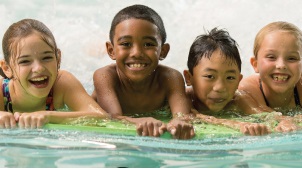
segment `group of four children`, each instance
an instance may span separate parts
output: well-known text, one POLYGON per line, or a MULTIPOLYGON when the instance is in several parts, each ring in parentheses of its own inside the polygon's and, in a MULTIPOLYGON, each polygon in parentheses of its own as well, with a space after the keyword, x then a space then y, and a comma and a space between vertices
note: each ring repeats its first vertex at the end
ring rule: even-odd
POLYGON ((96 70, 93 76, 95 90, 91 97, 85 90, 81 83, 69 72, 60 70, 61 53, 50 30, 42 22, 31 19, 24 19, 11 25, 4 35, 2 43, 4 59, 0 62, 2 77, 2 90, 0 94, 0 128, 13 128, 17 126, 24 128, 40 128, 46 123, 62 123, 80 117, 103 119, 109 118, 128 121, 136 125, 138 135, 158 137, 166 131, 170 132, 175 139, 192 139, 195 134, 192 121, 198 119, 207 123, 222 125, 239 130, 244 134, 253 135, 264 135, 270 133, 272 129, 261 123, 227 119, 216 117, 213 113, 231 111, 245 115, 267 112, 272 113, 271 119, 277 120, 275 131, 282 132, 298 130, 301 119, 301 115, 283 116, 280 112, 284 109, 290 109, 301 105, 300 98, 302 94, 301 75, 302 33, 295 25, 285 22, 274 22, 261 29, 255 38, 254 55, 251 59, 251 63, 258 74, 242 79, 241 68, 241 61, 236 42, 226 30, 214 28, 207 33, 197 37, 190 48, 188 60, 188 69, 183 72, 185 82, 180 72, 175 69, 159 64, 168 54, 170 47, 166 40, 166 34, 162 18, 152 9, 143 5, 133 5, 123 9, 116 14, 111 24, 109 40, 106 44, 108 54, 115 64, 108 65, 96 70), (169 106, 172 118, 167 124, 152 117, 136 117, 132 115, 158 110, 167 105, 169 106), (70 111, 61 111, 66 105, 70 111))

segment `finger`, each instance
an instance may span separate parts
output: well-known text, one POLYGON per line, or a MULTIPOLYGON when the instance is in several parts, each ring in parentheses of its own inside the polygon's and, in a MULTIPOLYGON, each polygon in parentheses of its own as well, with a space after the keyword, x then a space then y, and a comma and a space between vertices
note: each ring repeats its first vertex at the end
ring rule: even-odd
POLYGON ((195 131, 193 125, 190 131, 190 139, 194 137, 195 135, 195 131))
POLYGON ((24 128, 29 129, 30 127, 30 119, 29 121, 30 117, 29 116, 23 115, 19 118, 22 118, 23 116, 24 128))
POLYGON ((11 116, 10 121, 11 128, 16 128, 16 122, 14 118, 12 117, 11 116))
POLYGON ((11 127, 10 124, 10 118, 6 118, 4 122, 4 125, 6 129, 9 129, 11 127))
POLYGON ((20 112, 15 112, 14 115, 15 121, 18 122, 20 117, 22 114, 18 113, 20 112))
POLYGON ((255 132, 255 135, 258 136, 262 135, 261 134, 261 130, 262 131, 260 126, 258 125, 254 126, 253 128, 255 132))
POLYGON ((255 131, 254 126, 248 126, 248 130, 250 135, 253 136, 257 135, 256 134, 256 129, 255 131))
POLYGON ((153 130, 154 132, 154 126, 153 122, 148 122, 147 125, 147 127, 146 127, 148 131, 148 136, 153 136, 154 135, 153 130))
POLYGON ((261 129, 261 135, 267 135, 269 133, 268 130, 267 126, 263 125, 261 129))
POLYGON ((39 119, 37 122, 37 128, 42 128, 44 124, 45 124, 43 119, 39 119))
POLYGON ((143 124, 143 129, 142 136, 149 136, 148 132, 148 128, 146 122, 143 124))
POLYGON ((141 136, 142 136, 143 128, 142 124, 138 124, 136 128, 137 132, 138 135, 141 136))
POLYGON ((28 122, 31 129, 35 129, 37 126, 37 120, 34 118, 33 118, 28 121, 30 122, 28 122))
POLYGON ((25 128, 24 119, 20 116, 18 120, 18 126, 21 128, 25 128))
POLYGON ((181 138, 180 134, 181 136, 181 129, 178 124, 176 128, 175 126, 175 132, 174 139, 180 139, 181 138))
POLYGON ((153 130, 153 134, 155 137, 159 137, 161 135, 160 132, 161 124, 163 123, 159 122, 155 124, 153 128, 155 128, 153 130))
POLYGON ((161 135, 165 133, 166 130, 167 132, 167 128, 166 125, 162 123, 159 129, 160 136, 161 135))

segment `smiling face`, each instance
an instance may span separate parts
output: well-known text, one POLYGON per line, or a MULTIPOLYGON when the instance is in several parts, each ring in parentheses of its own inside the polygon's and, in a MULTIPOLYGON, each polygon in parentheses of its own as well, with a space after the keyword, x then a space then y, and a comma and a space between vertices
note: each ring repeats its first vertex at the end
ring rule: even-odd
POLYGON ((12 69, 13 75, 16 80, 14 81, 16 86, 21 88, 28 94, 39 98, 46 97, 49 93, 57 77, 58 69, 58 64, 57 59, 55 53, 49 45, 40 38, 42 37, 36 34, 32 34, 22 39, 18 45, 18 54, 15 59, 13 59, 13 63, 12 69))
POLYGON ((107 42, 107 49, 108 53, 113 60, 116 60, 117 67, 120 72, 129 79, 133 81, 139 81, 144 79, 149 76, 154 72, 158 65, 160 58, 165 58, 167 51, 162 52, 162 44, 160 35, 156 26, 150 22, 144 20, 138 19, 129 19, 123 21, 116 26, 115 32, 112 44, 107 42))
POLYGON ((289 32, 283 31, 277 30, 279 31, 274 31, 268 34, 264 37, 256 57, 251 59, 251 64, 253 65, 255 72, 259 73, 264 85, 272 91, 276 93, 285 93, 285 92, 293 89, 301 77, 301 45, 295 36, 289 32))
POLYGON ((220 50, 215 50, 212 54, 210 58, 202 57, 198 64, 193 68, 193 76, 187 71, 185 76, 187 84, 192 85, 194 92, 195 97, 199 105, 205 107, 205 111, 217 112, 222 110, 233 98, 235 92, 242 77, 238 68, 234 61, 231 60, 222 55, 220 50))

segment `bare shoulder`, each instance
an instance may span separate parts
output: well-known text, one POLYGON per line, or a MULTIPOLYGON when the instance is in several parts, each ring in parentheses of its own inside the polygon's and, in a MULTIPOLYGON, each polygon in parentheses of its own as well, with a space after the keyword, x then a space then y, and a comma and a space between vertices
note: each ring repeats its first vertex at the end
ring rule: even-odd
POLYGON ((116 64, 112 64, 105 66, 98 69, 94 72, 93 76, 93 80, 96 81, 108 81, 109 79, 113 80, 117 78, 118 76, 116 69, 116 64))
POLYGON ((54 89, 54 93, 61 92, 59 93, 64 93, 68 91, 71 91, 75 89, 80 90, 84 89, 84 88, 80 81, 71 73, 65 70, 60 70, 58 74, 58 76, 53 88, 54 89))
POLYGON ((182 74, 177 70, 173 68, 167 66, 161 65, 159 65, 157 69, 157 74, 159 75, 160 79, 167 80, 183 80, 182 74))
POLYGON ((259 89, 259 80, 260 78, 258 74, 254 74, 252 75, 242 79, 239 84, 238 89, 248 91, 252 91, 256 89, 259 89))

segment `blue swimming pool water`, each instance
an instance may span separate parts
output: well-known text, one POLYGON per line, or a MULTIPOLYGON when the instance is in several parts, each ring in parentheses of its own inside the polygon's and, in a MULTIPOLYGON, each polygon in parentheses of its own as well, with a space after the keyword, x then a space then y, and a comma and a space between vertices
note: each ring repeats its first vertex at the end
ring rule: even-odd
MULTIPOLYGON (((63 55, 61 68, 70 71, 81 81, 89 93, 93 91, 92 80, 93 72, 98 68, 114 62, 107 56, 104 45, 107 40, 111 21, 116 12, 124 7, 137 3, 147 5, 156 10, 163 18, 167 32, 167 41, 171 47, 169 54, 161 63, 175 68, 182 72, 186 67, 186 61, 190 45, 196 36, 215 27, 226 28, 239 44, 243 64, 242 72, 245 77, 253 72, 248 60, 252 54, 253 41, 256 34, 259 29, 270 22, 280 20, 289 21, 302 28, 301 16, 296 12, 301 10, 302 0, 289 0, 285 2, 281 0, 230 0, 226 1, 220 0, 126 0, 112 0, 108 1, 102 0, 50 0, 46 1, 34 0, 0 0, 0 32, 1 38, 10 24, 24 18, 34 18, 42 21, 52 30, 63 55)), ((302 133, 274 134, 262 137, 238 137, 208 138, 200 140, 181 141, 169 139, 100 134, 100 133, 42 129, 38 130, 23 130, 19 129, 9 130, 0 130, 0 167, 75 167, 79 168, 92 167, 203 167, 302 167, 302 133)), ((2 58, 2 51, 0 51, 0 58, 2 58)))
POLYGON ((285 134, 276 134, 260 137, 253 137, 249 136, 239 137, 208 138, 197 140, 178 140, 146 137, 115 135, 108 135, 90 132, 48 130, 44 129, 36 130, 26 130, 17 129, 13 130, 0 130, 0 167, 20 167, 24 168, 47 167, 75 168, 100 167, 114 168, 121 167, 137 168, 141 167, 148 168, 196 167, 200 168, 205 167, 209 168, 214 167, 241 167, 258 168, 277 167, 281 168, 286 167, 301 167, 302 157, 302 133, 298 132, 285 134))

